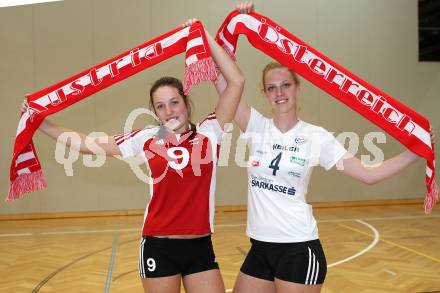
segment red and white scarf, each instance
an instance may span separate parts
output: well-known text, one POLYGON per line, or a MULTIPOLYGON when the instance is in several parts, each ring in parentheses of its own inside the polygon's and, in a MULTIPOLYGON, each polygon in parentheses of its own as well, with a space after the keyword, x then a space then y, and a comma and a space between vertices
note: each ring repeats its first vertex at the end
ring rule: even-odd
POLYGON ((435 181, 435 172, 434 147, 431 143, 430 136, 430 124, 428 120, 416 112, 350 72, 310 46, 268 18, 257 13, 244 14, 234 11, 228 15, 218 31, 216 37, 217 42, 227 50, 231 55, 235 54, 239 34, 244 34, 253 46, 293 70, 312 83, 333 96, 381 128, 399 141, 412 151, 427 160, 426 173, 426 180, 427 192, 425 198, 425 212, 430 213, 433 207, 438 200, 438 187, 435 181))
POLYGON ((208 44, 203 26, 200 22, 196 22, 190 27, 180 27, 134 48, 98 65, 47 88, 26 96, 29 106, 27 112, 22 113, 17 130, 12 161, 10 171, 10 188, 7 200, 18 199, 22 194, 45 188, 47 184, 42 173, 41 165, 37 156, 32 139, 33 135, 46 116, 53 114, 113 84, 182 52, 186 52, 184 83, 184 90, 186 94, 191 86, 202 81, 215 81, 217 73, 208 44))

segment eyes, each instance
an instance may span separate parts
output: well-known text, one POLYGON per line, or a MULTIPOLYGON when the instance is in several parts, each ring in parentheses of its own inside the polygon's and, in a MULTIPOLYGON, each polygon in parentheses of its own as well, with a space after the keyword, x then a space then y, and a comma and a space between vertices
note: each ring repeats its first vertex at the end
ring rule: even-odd
MULTIPOLYGON (((283 82, 279 87, 282 89, 280 90, 285 90, 289 89, 292 85, 292 83, 288 82, 283 82)), ((278 86, 271 84, 267 86, 266 91, 270 93, 271 93, 275 92, 278 87, 278 86)))
MULTIPOLYGON (((161 110, 165 109, 165 104, 163 103, 157 103, 156 106, 156 110, 161 110)), ((180 104, 182 102, 176 99, 170 102, 171 106, 176 106, 180 104)))

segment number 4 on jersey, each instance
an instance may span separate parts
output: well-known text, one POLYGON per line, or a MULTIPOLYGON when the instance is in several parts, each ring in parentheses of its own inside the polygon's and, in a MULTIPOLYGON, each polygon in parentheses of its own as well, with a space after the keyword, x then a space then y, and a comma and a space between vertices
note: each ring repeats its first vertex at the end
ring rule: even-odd
POLYGON ((271 162, 269 166, 269 168, 273 169, 273 173, 271 173, 275 176, 276 176, 276 172, 280 169, 279 165, 282 155, 281 151, 271 162))

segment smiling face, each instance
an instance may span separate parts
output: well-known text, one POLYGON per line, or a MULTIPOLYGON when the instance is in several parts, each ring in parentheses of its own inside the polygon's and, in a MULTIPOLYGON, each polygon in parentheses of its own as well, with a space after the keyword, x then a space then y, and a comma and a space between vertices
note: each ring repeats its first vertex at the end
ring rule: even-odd
POLYGON ((292 112, 296 114, 296 98, 299 92, 299 83, 297 78, 288 68, 280 66, 268 69, 263 71, 264 73, 263 79, 264 93, 272 107, 273 113, 276 114, 288 113, 292 112))
POLYGON ((183 97, 179 93, 178 89, 172 86, 165 85, 157 88, 152 94, 152 102, 155 112, 159 119, 168 129, 172 130, 176 133, 182 133, 188 130, 189 121, 188 114, 188 109, 183 97))

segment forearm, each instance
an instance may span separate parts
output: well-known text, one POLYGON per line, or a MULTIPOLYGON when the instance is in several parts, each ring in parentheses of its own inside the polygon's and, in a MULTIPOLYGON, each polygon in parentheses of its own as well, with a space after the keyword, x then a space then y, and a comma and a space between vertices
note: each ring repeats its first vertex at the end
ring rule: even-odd
POLYGON ((396 156, 390 159, 386 160, 379 165, 371 166, 365 166, 358 158, 351 156, 344 159, 343 164, 343 168, 339 170, 346 175, 347 175, 365 183, 372 185, 387 179, 396 175, 415 162, 419 157, 411 151, 407 150, 396 156))
POLYGON ((213 59, 219 67, 221 74, 218 81, 220 84, 216 87, 219 94, 219 98, 216 109, 216 114, 219 124, 223 127, 225 123, 229 123, 233 120, 240 101, 244 86, 244 77, 237 65, 219 45, 215 41, 207 32, 207 37, 212 53, 213 59))
POLYGON ((94 152, 88 148, 85 142, 87 137, 85 134, 63 127, 54 124, 48 120, 44 120, 38 129, 58 142, 62 143, 68 147, 78 151, 82 153, 92 154, 94 152), (73 144, 72 140, 72 136, 62 135, 65 133, 72 133, 76 137, 81 139, 73 144))
POLYGON ((390 159, 384 161, 380 166, 374 167, 366 167, 369 171, 369 176, 368 181, 371 185, 382 181, 396 175, 405 169, 409 166, 416 162, 419 157, 414 153, 408 150, 406 150, 400 154, 390 159))
POLYGON ((219 67, 221 73, 226 81, 226 85, 235 85, 241 87, 244 83, 244 77, 238 66, 236 64, 228 55, 224 49, 220 47, 211 35, 206 31, 207 40, 211 50, 213 59, 219 67))

